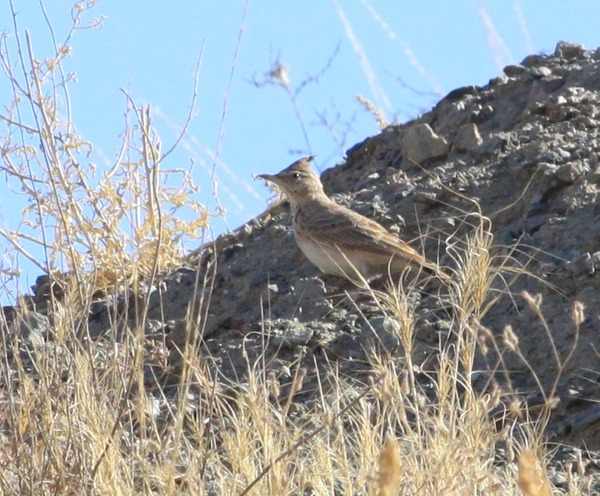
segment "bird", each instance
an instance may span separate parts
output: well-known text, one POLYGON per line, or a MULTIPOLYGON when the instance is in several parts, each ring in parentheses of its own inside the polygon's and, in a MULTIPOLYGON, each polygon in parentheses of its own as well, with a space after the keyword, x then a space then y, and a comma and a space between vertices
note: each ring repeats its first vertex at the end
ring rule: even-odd
POLYGON ((315 156, 308 156, 298 160, 277 174, 258 174, 257 177, 276 185, 290 203, 294 235, 297 245, 307 258, 324 273, 344 277, 359 286, 380 275, 404 273, 408 269, 426 272, 444 280, 448 277, 437 264, 428 260, 416 250, 375 221, 333 201, 325 192, 321 181, 311 166, 315 156))

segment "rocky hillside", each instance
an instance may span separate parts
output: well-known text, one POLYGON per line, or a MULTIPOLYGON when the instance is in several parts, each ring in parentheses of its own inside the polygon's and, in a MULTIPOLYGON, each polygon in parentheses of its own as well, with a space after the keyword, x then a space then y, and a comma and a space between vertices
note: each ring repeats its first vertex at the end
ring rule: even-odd
MULTIPOLYGON (((560 402, 553 427, 562 434, 585 425, 576 415, 589 415, 594 401, 600 400, 600 275, 595 271, 600 265, 600 51, 587 51, 577 45, 561 42, 553 55, 531 55, 482 87, 470 86, 453 90, 430 111, 407 124, 391 126, 351 148, 342 164, 322 174, 325 189, 335 200, 379 221, 452 271, 460 272, 453 249, 471 235, 483 216, 494 238, 491 252, 502 275, 493 282, 497 300, 481 318, 490 349, 494 341, 499 351, 481 355, 481 376, 472 378, 484 385, 488 380, 509 381, 531 402, 539 394, 523 356, 548 391, 558 377, 560 402), (513 351, 504 338, 508 324, 517 337, 523 358, 513 351), (585 316, 577 331, 572 314, 574 301, 584 304, 585 316), (539 298, 542 318, 522 296, 523 290, 539 298), (500 356, 511 375, 494 378, 493 370, 500 356), (559 366, 573 349, 573 355, 563 371, 559 366)), ((295 396, 298 402, 309 400, 328 364, 336 363, 341 374, 363 381, 369 372, 368 355, 375 348, 401 359, 403 353, 391 318, 336 277, 325 277, 299 253, 293 238, 287 204, 278 204, 232 233, 222 236, 190 257, 188 265, 164 277, 152 289, 148 335, 166 335, 172 350, 169 371, 155 369, 169 384, 177 383, 177 348, 185 341, 185 320, 189 307, 200 312, 195 332, 203 335, 199 351, 224 380, 244 381, 256 360, 283 378, 302 365, 306 372, 305 389, 295 396)), ((427 290, 413 292, 416 320, 416 361, 426 368, 440 341, 451 340, 450 323, 456 317, 435 306, 427 290)), ((99 302, 90 318, 90 328, 99 336, 112 324, 107 303, 99 302)), ((258 172, 276 172, 289 164, 272 164, 271 169, 258 172)), ((41 283, 36 289, 39 301, 43 292, 41 283)))

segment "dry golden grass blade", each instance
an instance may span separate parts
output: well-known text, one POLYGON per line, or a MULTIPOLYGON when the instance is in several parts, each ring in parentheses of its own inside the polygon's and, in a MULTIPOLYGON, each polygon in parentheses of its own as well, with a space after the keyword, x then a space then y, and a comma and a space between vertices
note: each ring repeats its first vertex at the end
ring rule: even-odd
POLYGON ((518 483, 520 488, 525 496, 550 496, 552 493, 551 485, 541 464, 534 452, 530 449, 524 449, 519 458, 519 468, 518 483))
POLYGON ((398 445, 396 441, 391 438, 387 440, 382 448, 379 458, 379 466, 378 489, 376 494, 379 496, 393 496, 397 494, 399 482, 402 476, 402 467, 398 445))

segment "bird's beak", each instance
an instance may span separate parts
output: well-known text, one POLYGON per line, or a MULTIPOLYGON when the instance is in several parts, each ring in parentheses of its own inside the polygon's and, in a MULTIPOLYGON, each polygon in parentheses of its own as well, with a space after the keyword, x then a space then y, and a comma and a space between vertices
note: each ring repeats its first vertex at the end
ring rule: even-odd
POLYGON ((255 177, 274 183, 275 184, 279 184, 279 183, 277 175, 265 174, 259 174, 255 177))

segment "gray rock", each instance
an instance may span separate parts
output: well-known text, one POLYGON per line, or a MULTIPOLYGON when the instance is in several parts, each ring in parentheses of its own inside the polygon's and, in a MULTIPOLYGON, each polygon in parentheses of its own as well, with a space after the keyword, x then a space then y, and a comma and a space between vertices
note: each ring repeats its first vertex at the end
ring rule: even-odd
POLYGON ((453 143, 453 150, 460 152, 466 151, 474 148, 480 145, 483 141, 476 124, 472 123, 468 123, 460 127, 453 143))
POLYGON ((300 346, 305 346, 309 344, 314 334, 314 329, 295 320, 290 320, 278 319, 274 321, 267 321, 266 324, 267 339, 276 347, 293 348, 300 346))
POLYGON ((361 329, 361 336, 365 346, 374 350, 384 350, 388 353, 396 353, 399 349, 401 343, 400 336, 401 328, 399 323, 396 319, 386 316, 374 316, 364 323, 361 329))
POLYGON ((481 124, 485 122, 491 118, 494 113, 494 107, 490 104, 484 104, 486 105, 477 104, 475 108, 472 112, 470 116, 470 121, 476 124, 481 124))
POLYGON ((552 70, 550 68, 543 66, 538 66, 534 68, 529 72, 535 77, 540 78, 546 78, 550 76, 552 74, 552 70))
POLYGON ((534 67, 546 61, 546 57, 542 55, 537 54, 533 54, 527 56, 522 60, 521 65, 525 67, 534 67))
POLYGON ((576 277, 583 275, 591 275, 595 272, 596 268, 597 258, 597 253, 593 259, 591 253, 585 253, 574 260, 570 262, 568 262, 566 266, 569 271, 576 277))
POLYGON ((438 136, 431 128, 428 124, 416 124, 407 128, 401 142, 401 147, 403 154, 403 166, 408 167, 414 167, 414 163, 422 165, 429 160, 442 157, 448 154, 449 150, 449 146, 446 140, 438 136))
POLYGON ((588 54, 583 46, 583 45, 577 43, 564 41, 560 41, 556 46, 554 54, 555 56, 560 57, 567 59, 579 58, 584 56, 588 54))
POLYGON ((48 317, 37 312, 31 311, 26 311, 17 315, 13 321, 11 329, 16 335, 19 343, 34 349, 39 348, 43 345, 48 336, 50 329, 50 325, 48 317))
POLYGON ((574 183, 578 179, 589 171, 589 167, 584 163, 580 161, 567 163, 559 167, 556 174, 558 178, 565 183, 570 184, 574 183))
POLYGON ((519 64, 515 65, 510 65, 503 68, 503 72, 508 76, 510 77, 514 77, 523 74, 528 69, 522 65, 519 64))

